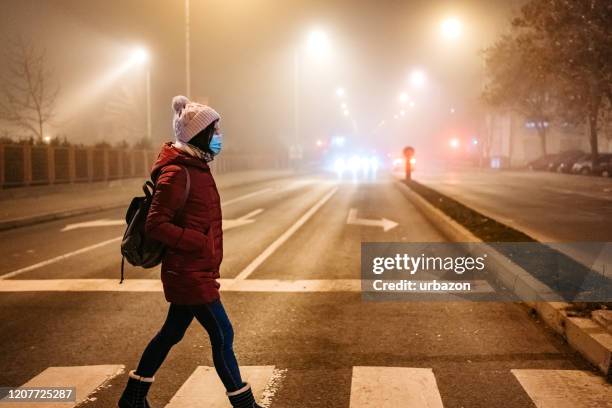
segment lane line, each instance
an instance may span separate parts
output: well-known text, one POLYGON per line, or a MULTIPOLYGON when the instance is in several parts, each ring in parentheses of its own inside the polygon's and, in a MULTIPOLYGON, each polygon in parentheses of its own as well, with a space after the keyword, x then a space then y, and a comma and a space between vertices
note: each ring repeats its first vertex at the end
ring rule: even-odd
MULTIPOLYGON (((0 292, 159 292, 163 291, 160 279, 128 279, 120 285, 117 279, 20 279, 0 281, 0 292)), ((232 279, 218 279, 221 286, 221 291, 228 292, 267 292, 290 293, 327 292, 361 292, 363 283, 360 279, 294 280, 256 279, 236 280, 232 279)), ((492 293, 496 291, 486 280, 472 280, 472 292, 450 293, 443 295, 462 295, 492 293)), ((369 293, 374 292, 366 286, 363 290, 369 293)), ((405 293, 408 300, 411 293, 405 293)))
MULTIPOLYGON (((212 408, 226 408, 229 404, 224 388, 218 377, 214 367, 198 366, 188 379, 183 384, 165 407, 166 408, 199 408, 203 407, 212 408)), ((274 375, 275 366, 241 366, 240 371, 244 381, 248 381, 251 385, 256 401, 260 399, 266 387, 274 375)))
POLYGON ((407 408, 443 408, 442 402, 434 374, 431 368, 378 367, 372 367, 354 366, 352 376, 350 402, 350 408, 394 408, 398 407, 407 408))
POLYGON ((334 187, 305 213, 287 230, 269 246, 248 265, 236 276, 235 280, 241 280, 245 279, 250 275, 270 256, 284 243, 303 225, 335 194, 339 187, 334 187))
POLYGON ((226 206, 251 198, 255 196, 260 195, 269 191, 272 191, 272 188, 263 188, 265 189, 258 190, 226 201, 224 201, 220 204, 223 206, 226 206))
POLYGON ((512 373, 516 378, 538 408, 590 408, 594 407, 605 408, 612 408, 612 386, 606 383, 604 378, 587 371, 573 370, 518 369, 512 369, 512 373))
POLYGON ((76 387, 76 402, 67 402, 63 403, 53 402, 34 402, 0 403, 3 408, 71 408, 76 406, 85 401, 88 397, 110 381, 113 378, 124 372, 124 365, 95 365, 91 366, 49 367, 21 386, 24 387, 76 387))
POLYGON ((0 280, 5 280, 5 279, 20 275, 20 274, 52 264, 77 255, 90 251, 115 242, 122 240, 123 236, 119 236, 105 241, 73 251, 38 263, 22 268, 7 273, 0 276, 0 280))

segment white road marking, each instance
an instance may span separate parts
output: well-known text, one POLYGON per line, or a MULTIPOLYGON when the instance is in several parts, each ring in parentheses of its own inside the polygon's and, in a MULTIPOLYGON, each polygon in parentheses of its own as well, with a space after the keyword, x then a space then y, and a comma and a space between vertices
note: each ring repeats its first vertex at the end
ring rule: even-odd
POLYGON ((98 227, 113 226, 122 225, 126 225, 125 219, 100 219, 96 220, 78 223, 68 224, 63 228, 59 231, 63 232, 81 228, 98 227))
POLYGON ((224 219, 222 222, 223 230, 225 231, 234 228, 249 224, 255 222, 255 220, 251 218, 259 214, 265 210, 260 208, 250 212, 243 216, 236 219, 224 219))
POLYGON ((251 274, 271 255, 285 242, 303 225, 333 196, 339 187, 335 187, 331 190, 316 203, 304 214, 287 230, 269 246, 238 274, 235 279, 238 280, 246 279, 251 274))
MULTIPOLYGON (((163 290, 160 279, 127 279, 120 285, 118 279, 9 279, 0 281, 0 292, 159 292, 163 290)), ((362 281, 358 279, 300 280, 254 279, 236 280, 232 279, 218 279, 221 286, 221 291, 228 292, 269 292, 288 293, 311 292, 358 292, 362 290, 362 281)), ((495 292, 488 282, 481 280, 470 281, 472 288, 471 293, 478 294, 495 292)), ((462 291, 461 295, 469 294, 462 291)), ((405 294, 410 297, 410 292, 405 294)))
POLYGON ((87 252, 112 243, 122 240, 123 236, 120 236, 92 245, 64 254, 26 267, 18 269, 0 276, 0 280, 2 280, 16 276, 26 272, 46 266, 80 254, 87 252))
MULTIPOLYGON (((60 230, 63 232, 82 228, 99 227, 123 225, 127 225, 124 219, 99 219, 97 220, 87 221, 78 223, 68 224, 60 230)), ((226 206, 264 193, 272 190, 272 188, 267 188, 260 190, 223 202, 222 205, 226 206)), ((248 215, 253 216, 264 210, 258 209, 248 215)), ((232 223, 233 220, 227 220, 230 225, 229 229, 235 227, 232 223)), ((238 219, 241 220, 244 218, 249 218, 249 216, 245 216, 238 219)))
POLYGON ((432 369, 426 368, 380 367, 366 367, 354 366, 353 370, 350 401, 350 408, 444 408, 432 369))
POLYGON ((222 201, 221 205, 226 206, 242 201, 267 192, 272 190, 272 188, 263 188, 265 189, 258 190, 226 201, 222 201))
POLYGON ((122 373, 124 369, 124 365, 96 365, 92 366, 50 367, 46 369, 21 386, 24 387, 76 387, 76 402, 59 403, 55 402, 6 403, 2 402, 0 405, 4 408, 71 408, 85 401, 89 396, 107 383, 113 378, 122 373))
POLYGON ((531 398, 537 408, 612 408, 612 386, 606 383, 605 379, 590 372, 575 370, 551 370, 529 369, 515 369, 511 371, 531 398))
MULTIPOLYGON (((168 408, 199 408, 203 407, 212 408, 225 408, 229 406, 228 398, 225 393, 225 389, 218 377, 214 367, 199 366, 196 369, 176 393, 165 407, 168 408)), ((250 383, 254 394, 257 400, 259 400, 268 383, 274 374, 274 366, 241 366, 240 369, 243 381, 250 383)))
MULTIPOLYGON (((81 254, 114 242, 119 241, 124 237, 120 236, 105 241, 58 256, 14 271, 12 271, 0 276, 0 280, 10 278, 32 270, 40 268, 63 260, 70 257, 81 254)), ((254 196, 271 190, 271 188, 266 188, 236 198, 223 203, 221 205, 228 205, 254 196)))
POLYGON ((603 195, 598 194, 572 190, 558 188, 550 187, 543 187, 543 189, 556 193, 568 195, 574 195, 581 196, 586 198, 595 199, 599 200, 612 201, 612 197, 608 195, 603 195))
POLYGON ((359 218, 357 216, 358 209, 351 208, 348 214, 346 223, 351 225, 362 225, 367 226, 382 227, 385 232, 389 231, 399 225, 399 224, 391 220, 384 218, 378 220, 359 218))

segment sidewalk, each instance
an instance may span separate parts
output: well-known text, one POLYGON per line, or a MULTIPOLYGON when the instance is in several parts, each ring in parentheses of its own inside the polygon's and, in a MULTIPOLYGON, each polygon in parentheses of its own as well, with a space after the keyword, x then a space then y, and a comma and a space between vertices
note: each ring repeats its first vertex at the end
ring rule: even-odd
MULTIPOLYGON (((132 197, 138 195, 143 195, 142 186, 145 180, 143 177, 105 182, 86 183, 17 188, 0 191, 0 231, 62 218, 115 208, 127 207, 132 197)), ((227 173, 215 175, 215 179, 219 190, 245 184, 278 178, 289 177, 295 173, 291 170, 256 170, 227 173)))

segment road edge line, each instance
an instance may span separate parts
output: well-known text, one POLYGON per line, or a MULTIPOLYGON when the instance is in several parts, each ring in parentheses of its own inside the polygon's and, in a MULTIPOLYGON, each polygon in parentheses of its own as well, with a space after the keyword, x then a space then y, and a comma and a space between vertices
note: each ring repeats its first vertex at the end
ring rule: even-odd
MULTIPOLYGON (((569 317, 564 309, 571 304, 564 302, 553 302, 542 300, 530 302, 521 302, 530 309, 537 313, 544 323, 565 339, 568 344, 593 364, 610 380, 612 373, 612 335, 591 318, 569 317)), ((401 181, 396 181, 395 185, 404 195, 424 216, 430 223, 452 242, 484 242, 467 229, 437 208, 411 189, 401 181)), ((504 283, 520 297, 525 297, 525 292, 535 294, 537 298, 542 298, 539 294, 545 285, 538 281, 522 268, 511 262, 498 262, 506 258, 495 250, 491 249, 497 259, 492 269, 504 283)))

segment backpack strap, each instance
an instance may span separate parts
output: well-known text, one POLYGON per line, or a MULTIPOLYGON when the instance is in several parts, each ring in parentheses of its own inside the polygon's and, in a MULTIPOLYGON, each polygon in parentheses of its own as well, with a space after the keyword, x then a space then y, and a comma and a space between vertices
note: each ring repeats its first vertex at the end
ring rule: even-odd
POLYGON ((190 186, 191 182, 190 178, 190 174, 187 168, 181 165, 180 167, 185 171, 186 175, 186 186, 182 200, 181 205, 175 216, 175 218, 179 218, 181 217, 186 203, 190 193, 190 186))

